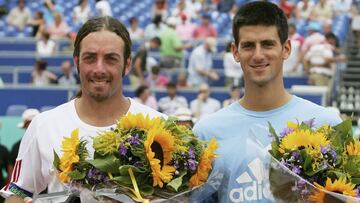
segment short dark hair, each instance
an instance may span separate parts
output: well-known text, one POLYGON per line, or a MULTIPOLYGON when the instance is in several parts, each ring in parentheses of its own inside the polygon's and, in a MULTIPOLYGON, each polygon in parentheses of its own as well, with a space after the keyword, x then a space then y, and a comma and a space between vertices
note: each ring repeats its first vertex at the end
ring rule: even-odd
POLYGON ((138 88, 136 88, 135 92, 135 96, 137 97, 141 97, 139 96, 145 92, 145 90, 149 89, 149 87, 145 85, 143 85, 139 86, 138 88))
POLYGON ((176 88, 176 84, 172 82, 168 82, 166 85, 166 88, 176 88))
POLYGON ((287 18, 282 10, 276 5, 272 3, 268 2, 257 1, 255 2, 248 3, 240 7, 237 13, 234 18, 233 23, 233 35, 236 45, 240 44, 239 43, 239 31, 241 27, 246 26, 258 25, 271 26, 275 25, 277 29, 281 44, 284 44, 288 38, 288 27, 287 18))
POLYGON ((89 20, 82 26, 78 32, 75 40, 74 45, 73 57, 79 57, 80 51, 80 45, 82 40, 89 34, 93 32, 97 32, 102 30, 106 30, 112 32, 113 32, 119 36, 124 42, 124 66, 127 62, 127 59, 131 57, 131 44, 132 44, 129 33, 124 25, 116 19, 112 17, 108 16, 104 16, 106 17, 96 17, 89 20))
POLYGON ((35 60, 37 61, 35 62, 37 67, 42 70, 46 70, 47 68, 47 62, 41 59, 37 59, 39 60, 35 60))
POLYGON ((154 42, 160 46, 161 46, 161 39, 158 37, 155 37, 151 38, 151 41, 154 42))

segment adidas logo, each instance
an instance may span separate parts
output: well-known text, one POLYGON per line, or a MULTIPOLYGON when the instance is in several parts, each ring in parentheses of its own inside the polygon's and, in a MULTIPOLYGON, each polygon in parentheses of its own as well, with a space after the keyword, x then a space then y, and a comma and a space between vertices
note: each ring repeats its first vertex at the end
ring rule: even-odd
POLYGON ((258 157, 248 164, 248 169, 237 178, 236 181, 240 186, 240 187, 232 189, 229 194, 229 199, 233 202, 242 202, 263 200, 270 199, 271 195, 270 190, 268 178, 268 170, 266 170, 262 161, 258 157))

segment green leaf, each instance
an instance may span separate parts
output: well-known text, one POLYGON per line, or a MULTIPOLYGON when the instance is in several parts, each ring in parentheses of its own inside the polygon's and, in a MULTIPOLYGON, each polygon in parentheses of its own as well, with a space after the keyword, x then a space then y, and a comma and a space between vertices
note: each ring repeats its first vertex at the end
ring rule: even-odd
POLYGON ((279 145, 275 142, 277 141, 273 141, 271 144, 271 149, 269 150, 270 154, 276 158, 277 159, 279 159, 281 155, 280 154, 279 149, 279 145))
POLYGON ((335 170, 337 169, 333 170, 329 170, 327 173, 330 178, 339 179, 340 177, 344 177, 345 176, 346 178, 346 174, 343 172, 339 170, 335 170))
POLYGON ((55 168, 59 170, 60 160, 59 156, 58 155, 55 151, 54 149, 54 159, 53 164, 55 167, 55 168))
POLYGON ((109 180, 114 181, 118 184, 121 185, 131 186, 132 184, 130 176, 125 176, 126 175, 122 176, 117 176, 109 180))
POLYGON ((98 158, 93 160, 87 160, 87 162, 94 166, 96 168, 103 172, 109 172, 114 174, 118 174, 119 173, 118 169, 120 166, 120 161, 113 155, 109 155, 102 158, 98 158))
POLYGON ((274 136, 276 144, 279 145, 280 143, 280 141, 278 135, 277 135, 275 130, 271 124, 272 123, 268 122, 269 128, 269 132, 270 132, 272 136, 274 136))
POLYGON ((129 174, 128 169, 131 168, 134 174, 135 173, 143 173, 147 171, 144 169, 138 168, 132 165, 123 165, 117 168, 119 169, 121 175, 124 176, 130 175, 129 174))
POLYGON ((360 156, 355 155, 347 157, 349 158, 345 165, 345 169, 348 174, 352 177, 360 177, 360 156))
POLYGON ((346 120, 335 126, 334 125, 335 132, 330 136, 330 140, 335 149, 338 155, 343 153, 345 149, 344 148, 345 144, 349 143, 353 138, 352 127, 352 121, 349 119, 346 120))
POLYGON ((169 187, 177 192, 179 188, 182 184, 183 178, 183 176, 187 174, 187 173, 188 172, 184 171, 180 173, 179 177, 176 178, 171 181, 167 184, 167 187, 169 187))
POLYGON ((150 185, 145 185, 147 184, 139 186, 139 191, 140 189, 141 193, 145 194, 147 196, 152 195, 154 192, 154 188, 150 185))
POLYGON ((351 178, 351 183, 358 185, 360 184, 360 177, 358 178, 351 178))
POLYGON ((79 170, 75 170, 71 172, 67 175, 73 180, 81 180, 85 178, 86 174, 85 172, 80 172, 79 170))

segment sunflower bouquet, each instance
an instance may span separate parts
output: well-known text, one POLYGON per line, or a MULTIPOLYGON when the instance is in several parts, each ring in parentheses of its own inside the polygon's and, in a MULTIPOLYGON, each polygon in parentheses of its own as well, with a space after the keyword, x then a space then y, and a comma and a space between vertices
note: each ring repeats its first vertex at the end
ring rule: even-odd
POLYGON ((269 123, 270 134, 274 138, 269 151, 273 158, 273 166, 270 170, 270 190, 275 198, 288 202, 296 202, 301 199, 305 202, 360 202, 360 140, 353 138, 351 120, 347 120, 333 127, 328 125, 324 125, 319 128, 313 128, 314 119, 309 121, 298 123, 288 122, 287 127, 278 135, 269 123))
POLYGON ((118 121, 115 129, 101 132, 93 138, 93 143, 94 153, 91 157, 86 147, 87 142, 79 139, 78 130, 72 131, 71 136, 63 138, 62 147, 63 153, 61 157, 55 153, 54 165, 58 171, 58 177, 60 181, 68 185, 74 185, 94 191, 102 189, 111 189, 115 193, 124 194, 131 198, 134 202, 141 202, 159 198, 168 199, 175 195, 199 186, 207 181, 208 175, 211 168, 212 160, 217 156, 214 152, 218 145, 215 139, 207 143, 200 141, 188 127, 182 126, 176 124, 174 119, 150 118, 141 114, 127 114, 118 121))

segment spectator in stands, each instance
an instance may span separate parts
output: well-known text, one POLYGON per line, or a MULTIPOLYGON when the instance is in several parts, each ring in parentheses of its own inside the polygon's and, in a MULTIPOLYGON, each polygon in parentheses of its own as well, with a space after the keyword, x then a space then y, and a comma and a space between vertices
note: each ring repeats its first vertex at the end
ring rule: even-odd
POLYGON ((240 86, 231 86, 229 94, 230 96, 231 97, 223 101, 223 107, 226 107, 235 102, 238 102, 240 98, 241 94, 241 90, 240 86))
POLYGON ((148 86, 144 85, 140 85, 135 91, 135 97, 133 98, 135 101, 145 105, 152 108, 153 109, 157 110, 158 108, 157 101, 155 97, 153 96, 152 95, 150 90, 148 86))
POLYGON ((288 19, 292 18, 294 7, 294 5, 286 0, 280 0, 278 4, 280 9, 283 11, 288 19))
POLYGON ((354 136, 358 138, 359 140, 360 138, 360 117, 357 121, 357 125, 355 131, 354 132, 354 136))
POLYGON ((4 83, 0 75, 0 88, 4 87, 4 83))
POLYGON ((14 26, 17 29, 21 31, 22 31, 29 22, 31 18, 31 13, 29 9, 26 6, 25 0, 18 0, 17 5, 17 6, 10 10, 10 12, 7 18, 7 21, 10 26, 14 26))
POLYGON ((173 115, 176 119, 175 121, 177 125, 182 125, 186 126, 190 129, 192 129, 193 125, 194 125, 193 118, 191 110, 185 107, 181 107, 177 109, 173 115))
POLYGON ((156 61, 153 57, 149 56, 148 52, 152 50, 158 50, 161 45, 161 41, 159 37, 154 37, 138 49, 133 59, 133 68, 131 71, 129 76, 131 84, 133 87, 137 87, 139 85, 145 85, 145 74, 148 73, 152 66, 157 65, 158 65, 156 61))
POLYGON ((238 86, 242 86, 242 80, 243 72, 241 66, 241 64, 236 62, 231 51, 231 46, 232 42, 228 42, 223 58, 224 73, 226 82, 226 86, 234 86, 232 85, 238 86))
POLYGON ((144 33, 143 29, 141 29, 138 25, 138 19, 135 17, 131 17, 129 21, 130 23, 129 33, 132 40, 142 40, 144 37, 144 33))
POLYGON ((74 23, 76 26, 80 26, 86 22, 91 16, 91 11, 90 6, 88 2, 88 0, 79 0, 78 5, 74 7, 72 15, 73 15, 73 19, 74 23))
POLYGON ((216 50, 217 43, 215 38, 209 37, 204 40, 204 42, 194 49, 191 54, 189 58, 188 73, 189 73, 188 78, 188 84, 191 86, 198 86, 203 83, 207 83, 209 81, 213 80, 217 80, 219 79, 219 75, 217 73, 213 68, 212 57, 212 53, 217 51, 216 50))
POLYGON ((44 9, 41 11, 43 12, 45 21, 47 26, 52 25, 54 23, 54 19, 55 15, 54 15, 56 12, 61 14, 62 15, 63 15, 64 9, 58 4, 56 4, 54 0, 44 0, 44 9))
POLYGON ((53 73, 47 70, 47 62, 42 60, 37 60, 35 63, 34 69, 32 72, 32 83, 36 86, 43 86, 48 85, 57 81, 57 76, 53 73))
POLYGON ((159 37, 160 33, 164 30, 166 29, 166 24, 165 26, 162 22, 162 18, 161 15, 156 15, 153 19, 151 24, 147 25, 145 29, 144 36, 146 40, 149 40, 155 37, 159 37))
POLYGON ((315 4, 315 6, 312 11, 311 18, 312 20, 320 22, 322 24, 327 23, 331 23, 334 15, 333 13, 333 9, 330 3, 326 0, 319 0, 318 3, 315 4))
POLYGON ((176 86, 179 88, 186 88, 190 86, 187 83, 187 73, 185 71, 181 71, 179 72, 178 72, 176 80, 176 86))
POLYGON ((160 99, 158 103, 159 111, 164 113, 167 115, 174 115, 179 108, 186 108, 188 107, 188 103, 186 98, 183 96, 181 96, 177 95, 177 88, 175 83, 170 82, 166 85, 167 93, 168 95, 164 97, 160 98, 160 99))
POLYGON ((53 55, 56 51, 56 44, 54 40, 50 39, 50 35, 47 31, 43 31, 39 39, 36 44, 36 54, 41 57, 45 57, 53 55))
POLYGON ((61 65, 61 69, 63 73, 59 78, 58 80, 58 84, 62 86, 72 86, 80 83, 79 78, 77 74, 73 71, 73 67, 70 61, 66 60, 61 65))
POLYGON ((283 74, 284 76, 298 74, 296 75, 301 75, 302 73, 302 65, 299 61, 299 57, 301 57, 301 47, 304 41, 304 37, 302 36, 298 33, 297 32, 295 24, 290 23, 289 25, 288 32, 288 36, 291 43, 291 53, 289 57, 284 61, 283 68, 283 74))
MULTIPOLYGON (((34 117, 41 113, 40 112, 38 109, 32 108, 28 108, 30 109, 26 109, 22 114, 22 120, 18 125, 17 127, 22 129, 26 130, 32 121, 34 117)), ((21 140, 19 140, 12 146, 10 154, 9 167, 9 174, 12 174, 12 172, 14 168, 15 163, 18 153, 21 140)))
MULTIPOLYGON (((53 152, 61 153, 61 140, 70 136, 72 132, 77 134, 80 139, 92 141, 91 137, 101 131, 105 131, 116 127, 116 120, 129 113, 135 114, 141 113, 152 118, 166 116, 123 95, 123 78, 131 68, 131 41, 125 26, 116 19, 111 17, 99 17, 88 20, 80 29, 76 38, 73 59, 80 75, 81 87, 80 91, 74 99, 35 117, 22 139, 17 160, 19 167, 17 172, 10 181, 8 186, 0 190, 0 194, 7 197, 8 202, 23 202, 25 197, 31 200, 31 196, 36 196, 48 186, 48 193, 63 192, 66 186, 60 183, 53 172, 53 152)), ((60 202, 65 201, 65 198, 51 201, 60 202)), ((87 148, 93 144, 89 142, 87 148)))
POLYGON ((351 9, 351 13, 352 19, 351 24, 351 28, 355 33, 357 45, 357 56, 360 57, 360 10, 359 12, 360 5, 360 1, 353 1, 353 3, 351 9))
POLYGON ((334 48, 329 42, 327 38, 323 43, 317 44, 312 46, 306 54, 305 57, 305 61, 304 65, 305 71, 309 72, 309 84, 313 85, 322 86, 328 86, 332 77, 334 73, 334 68, 333 64, 334 60, 334 56, 333 51, 334 48))
POLYGON ((308 21, 310 19, 313 7, 314 7, 314 2, 309 0, 303 0, 298 2, 296 6, 295 15, 297 20, 301 20, 308 21))
POLYGON ((176 31, 179 36, 180 37, 182 41, 187 42, 191 42, 192 39, 193 41, 193 33, 195 29, 195 25, 189 21, 187 15, 185 14, 181 14, 180 19, 181 19, 179 24, 176 27, 176 31))
POLYGON ((221 108, 221 103, 217 100, 211 97, 210 96, 210 88, 208 84, 204 83, 202 83, 199 87, 199 91, 196 99, 192 100, 190 104, 190 108, 193 114, 193 115, 197 120, 217 111, 221 108))
POLYGON ((332 7, 334 12, 334 16, 341 15, 349 15, 349 14, 351 11, 351 7, 353 0, 333 0, 332 3, 332 7))
POLYGON ((160 34, 159 36, 161 40, 160 55, 160 67, 163 68, 180 68, 183 63, 182 64, 183 54, 183 50, 192 46, 191 43, 185 43, 184 45, 180 37, 177 33, 175 29, 176 29, 176 19, 173 17, 168 17, 167 22, 168 28, 164 29, 160 34))
POLYGON ((61 13, 57 12, 55 12, 54 15, 54 22, 51 24, 49 26, 47 30, 49 33, 52 39, 65 39, 70 31, 70 28, 66 22, 64 21, 62 16, 61 13))
POLYGON ((208 14, 203 14, 201 18, 201 24, 196 27, 194 31, 194 38, 197 39, 204 39, 208 37, 212 37, 216 38, 217 37, 217 33, 216 29, 212 26, 211 21, 211 16, 208 14))
POLYGON ((32 36, 38 38, 40 38, 42 32, 46 31, 46 23, 43 14, 43 12, 39 11, 37 11, 34 15, 34 17, 30 20, 28 24, 32 27, 32 36))
POLYGON ((107 0, 96 0, 95 7, 96 11, 96 15, 99 16, 103 17, 106 16, 111 16, 113 15, 112 12, 110 4, 107 0))
POLYGON ((200 1, 196 0, 187 0, 186 3, 186 9, 187 13, 191 16, 188 16, 188 17, 190 21, 193 20, 198 19, 199 13, 201 12, 202 8, 202 3, 200 1))
POLYGON ((147 83, 145 84, 151 88, 154 88, 165 87, 166 85, 169 81, 169 77, 161 73, 160 67, 158 66, 153 66, 151 69, 150 73, 147 75, 145 83, 147 83))
POLYGON ((152 16, 153 18, 157 16, 158 15, 159 15, 163 18, 161 19, 166 19, 168 16, 168 7, 167 0, 155 0, 155 3, 152 9, 152 16))

